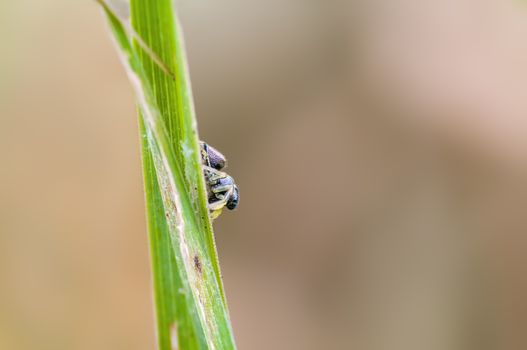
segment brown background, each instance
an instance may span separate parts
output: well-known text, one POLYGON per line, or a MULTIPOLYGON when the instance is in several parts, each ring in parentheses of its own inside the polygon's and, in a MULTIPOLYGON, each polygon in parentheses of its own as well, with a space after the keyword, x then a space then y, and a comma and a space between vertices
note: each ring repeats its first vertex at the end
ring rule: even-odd
MULTIPOLYGON (((178 4, 185 32, 201 137, 228 155, 231 173, 241 186, 240 209, 223 215, 216 223, 217 244, 236 338, 240 349, 527 349, 527 212, 527 4, 511 0, 384 1, 380 0, 248 0, 200 1, 180 0, 178 4)), ((1 1, 0 7, 0 349, 153 349, 155 344, 136 116, 132 92, 94 1, 1 1)))

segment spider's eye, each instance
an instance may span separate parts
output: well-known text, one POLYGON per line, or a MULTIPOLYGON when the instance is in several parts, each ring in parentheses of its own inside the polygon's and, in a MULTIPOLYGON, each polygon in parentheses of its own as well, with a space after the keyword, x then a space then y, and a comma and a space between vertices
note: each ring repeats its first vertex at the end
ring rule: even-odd
POLYGON ((229 210, 233 210, 234 209, 238 206, 239 200, 239 193, 237 187, 235 187, 234 191, 228 201, 226 205, 226 206, 229 210))

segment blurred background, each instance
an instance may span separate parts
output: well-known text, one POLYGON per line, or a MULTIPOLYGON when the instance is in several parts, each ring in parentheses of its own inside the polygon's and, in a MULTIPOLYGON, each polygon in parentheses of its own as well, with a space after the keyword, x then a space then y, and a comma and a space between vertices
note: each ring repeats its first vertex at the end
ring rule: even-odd
MULTIPOLYGON (((215 223, 220 260, 235 334, 240 349, 455 349, 527 349, 527 3, 515 0, 323 0, 179 0, 177 4, 184 27, 201 137, 227 155, 241 192, 240 210, 225 213, 215 223)), ((155 344, 150 277, 136 113, 134 97, 97 5, 92 1, 41 0, 0 1, 0 349, 153 349, 155 344)))

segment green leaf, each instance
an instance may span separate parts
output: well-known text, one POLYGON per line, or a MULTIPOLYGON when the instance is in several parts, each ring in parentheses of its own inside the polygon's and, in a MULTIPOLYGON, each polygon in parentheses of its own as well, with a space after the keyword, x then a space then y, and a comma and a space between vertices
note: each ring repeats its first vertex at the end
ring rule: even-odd
POLYGON ((139 121, 142 141, 142 154, 148 224, 154 286, 158 342, 159 349, 236 349, 223 290, 211 222, 207 206, 207 196, 202 171, 198 135, 188 71, 185 59, 184 47, 171 0, 130 0, 131 24, 104 0, 96 0, 102 5, 122 60, 136 94, 140 113, 139 121))

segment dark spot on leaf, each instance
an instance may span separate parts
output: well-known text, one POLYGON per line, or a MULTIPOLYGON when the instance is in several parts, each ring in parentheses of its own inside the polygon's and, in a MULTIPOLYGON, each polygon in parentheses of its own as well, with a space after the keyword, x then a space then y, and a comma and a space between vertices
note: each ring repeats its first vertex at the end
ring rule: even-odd
POLYGON ((198 255, 195 255, 194 258, 194 266, 197 272, 200 274, 202 273, 202 265, 200 259, 198 255))

